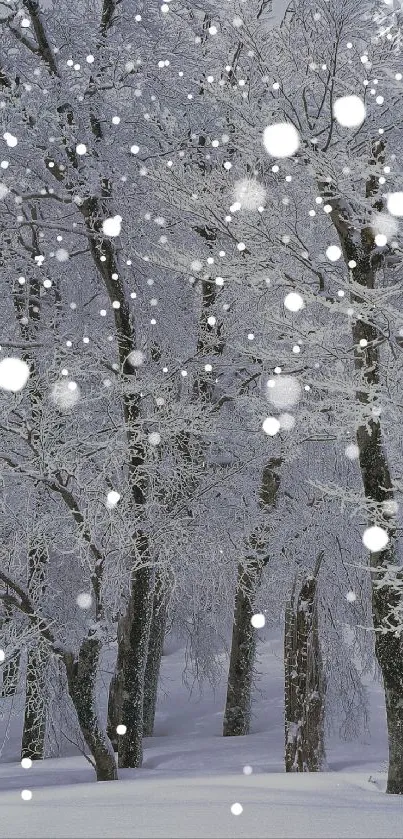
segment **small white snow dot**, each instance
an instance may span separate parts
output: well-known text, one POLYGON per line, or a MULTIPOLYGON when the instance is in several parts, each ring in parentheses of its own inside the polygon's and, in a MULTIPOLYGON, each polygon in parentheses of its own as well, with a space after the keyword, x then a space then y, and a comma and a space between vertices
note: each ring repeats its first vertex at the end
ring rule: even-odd
POLYGON ((3 137, 6 142, 7 146, 11 148, 16 146, 18 142, 18 139, 13 135, 9 132, 4 132, 3 137))
POLYGON ((216 323, 216 317, 214 316, 210 316, 207 318, 207 322, 209 326, 213 327, 216 323))
POLYGON ((254 628, 258 629, 264 627, 265 623, 265 616, 261 613, 257 613, 252 616, 251 620, 251 624, 254 628))
POLYGON ((21 791, 21 797, 24 801, 28 801, 32 799, 32 794, 31 790, 25 789, 21 791))
POLYGON ((92 54, 88 54, 86 58, 87 63, 91 64, 93 63, 95 59, 93 55, 92 54))
POLYGON ((67 262, 69 258, 69 253, 66 249, 62 248, 58 248, 60 249, 57 249, 55 254, 57 261, 62 262, 67 262))
POLYGON ((145 357, 144 353, 140 350, 134 350, 129 353, 127 359, 128 363, 133 367, 138 367, 142 365, 145 361, 145 357))
POLYGON ((389 537, 386 531, 382 528, 376 525, 368 528, 363 532, 362 540, 365 547, 372 552, 378 552, 384 550, 389 541, 389 537))
POLYGON ((5 653, 3 649, 0 649, 0 663, 5 661, 5 653))
POLYGON ((285 308, 292 312, 297 312, 304 307, 304 303, 303 299, 301 295, 295 292, 289 292, 284 299, 284 304, 285 308))
POLYGON ((134 155, 138 154, 138 153, 140 149, 138 145, 137 144, 133 144, 130 149, 131 153, 134 155))
POLYGON ((121 496, 117 491, 113 490, 112 490, 108 492, 106 505, 109 509, 113 509, 117 504, 121 497, 121 496))
POLYGON ((76 600, 77 605, 78 605, 80 609, 86 610, 90 608, 92 603, 92 597, 90 593, 84 592, 82 592, 77 595, 76 600))
POLYGON ((350 603, 352 603, 356 601, 356 595, 354 591, 351 590, 347 592, 346 596, 346 600, 350 603))
POLYGON ((346 446, 345 450, 345 454, 348 459, 353 460, 358 459, 359 455, 359 448, 357 444, 351 443, 346 446))
POLYGON ((250 775, 253 773, 253 769, 252 766, 249 765, 245 765, 243 768, 243 774, 246 775, 250 775))
POLYGON ((127 729, 126 725, 122 724, 120 724, 116 727, 116 731, 118 735, 122 735, 126 734, 127 729))
POLYGON ((202 263, 201 261, 196 259, 192 261, 190 266, 192 271, 196 273, 198 273, 201 269, 202 271, 202 263))
POLYGON ((121 121, 121 118, 118 116, 113 116, 112 119, 112 124, 117 125, 119 125, 121 121))
MULTIPOLYGON (((288 413, 283 413, 278 417, 281 429, 284 430, 289 431, 293 429, 295 425, 295 417, 288 413)), ((309 390, 309 385, 304 388, 309 390)))
POLYGON ((262 429, 267 435, 272 436, 276 435, 280 429, 280 424, 278 420, 274 417, 267 417, 264 421, 262 425, 262 429))
POLYGON ((338 260, 341 256, 342 253, 340 248, 336 245, 333 245, 328 247, 326 251, 326 255, 329 260, 329 261, 334 262, 338 260))
POLYGON ((18 358, 12 357, 5 357, 0 362, 0 389, 15 393, 21 390, 27 383, 30 373, 29 367, 26 362, 18 358))
POLYGON ((243 809, 242 805, 238 802, 237 802, 231 805, 231 813, 236 816, 240 815, 243 811, 243 809))
POLYGON ((108 218, 103 221, 102 226, 103 233, 107 236, 112 237, 116 237, 120 235, 122 218, 120 215, 116 215, 116 216, 108 218))
POLYGON ((159 433, 157 432, 151 432, 148 436, 148 440, 150 444, 150 445, 155 446, 159 445, 161 441, 161 437, 159 433))
POLYGON ((31 758, 27 757, 25 757, 21 759, 21 764, 22 768, 27 769, 31 768, 32 764, 32 762, 31 758))

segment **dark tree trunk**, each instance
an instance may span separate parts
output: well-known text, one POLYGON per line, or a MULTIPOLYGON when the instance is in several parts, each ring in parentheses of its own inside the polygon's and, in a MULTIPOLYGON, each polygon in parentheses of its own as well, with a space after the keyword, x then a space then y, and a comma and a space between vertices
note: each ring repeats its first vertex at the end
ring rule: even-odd
MULTIPOLYGON (((235 601, 230 659, 226 702, 223 725, 223 736, 247 735, 250 729, 251 707, 254 665, 256 650, 256 631, 251 624, 256 596, 260 584, 263 568, 267 561, 265 546, 265 542, 261 535, 256 533, 250 539, 248 548, 253 548, 254 554, 239 565, 235 601)), ((278 470, 281 464, 280 459, 271 459, 263 471, 262 482, 259 495, 261 507, 275 507, 279 486, 278 470)))
POLYGON ((251 623, 251 619, 254 613, 254 601, 261 580, 262 564, 261 560, 255 560, 245 567, 239 566, 234 612, 231 649, 226 702, 223 725, 223 736, 232 736, 247 735, 250 729, 251 705, 254 665, 256 649, 256 632, 251 623))
MULTIPOLYGON (((377 406, 373 394, 378 392, 381 378, 380 368, 379 337, 377 329, 368 316, 362 320, 357 315, 351 324, 354 343, 355 366, 360 376, 360 384, 357 390, 357 401, 361 405, 365 419, 357 429, 357 440, 359 451, 359 462, 370 522, 382 527, 388 532, 389 540, 385 550, 369 554, 372 584, 372 609, 375 634, 375 653, 383 676, 388 730, 389 760, 387 792, 403 794, 403 641, 400 625, 399 613, 402 609, 402 598, 392 577, 401 585, 401 578, 395 548, 395 526, 389 504, 393 501, 393 486, 388 461, 384 450, 380 416, 374 416, 370 409, 377 406), (359 341, 366 341, 363 347, 359 341)), ((382 265, 382 254, 376 251, 373 229, 369 227, 362 227, 359 245, 354 238, 355 231, 345 211, 333 200, 331 217, 338 233, 345 261, 355 260, 354 277, 355 285, 371 291, 376 288, 377 272, 382 265)), ((380 140, 373 145, 373 158, 370 162, 371 166, 384 162, 384 141, 380 140)), ((375 174, 368 179, 366 187, 366 199, 374 197, 379 190, 379 182, 375 174)), ((352 296, 352 302, 356 303, 358 311, 364 302, 357 289, 352 296)), ((373 206, 378 211, 383 209, 382 199, 376 199, 373 206)))
POLYGON ((1 697, 10 697, 15 695, 17 691, 20 673, 20 663, 21 657, 19 652, 17 652, 3 665, 2 672, 2 682, 0 694, 1 697))
POLYGON ((285 688, 285 764, 286 772, 320 771, 324 767, 325 757, 324 713, 326 688, 318 632, 317 585, 317 571, 315 575, 307 576, 303 582, 297 599, 294 592, 286 608, 284 644, 285 688))
POLYGON ((115 672, 110 683, 108 698, 107 725, 107 733, 115 752, 118 752, 118 747, 119 737, 116 730, 121 721, 122 715, 121 703, 122 699, 122 689, 121 682, 118 675, 121 671, 120 651, 118 649, 118 657, 115 672))
POLYGON ((153 601, 153 611, 150 631, 148 651, 144 683, 143 724, 143 735, 150 738, 153 734, 158 692, 158 686, 167 617, 168 604, 166 592, 164 590, 164 582, 158 575, 153 601))
POLYGON ((42 760, 44 756, 44 745, 46 729, 46 713, 45 696, 46 664, 45 655, 35 650, 29 650, 27 656, 26 689, 24 719, 21 750, 21 758, 28 757, 32 760, 42 760))
POLYGON ((72 654, 63 656, 66 668, 69 692, 77 714, 79 725, 85 741, 95 761, 97 780, 102 781, 117 780, 118 776, 116 762, 112 746, 104 730, 98 716, 96 696, 96 682, 99 659, 102 643, 99 639, 89 637, 81 645, 78 657, 75 659, 72 654))
POLYGON ((153 599, 154 573, 151 568, 142 568, 133 575, 132 590, 126 614, 119 624, 119 647, 117 681, 121 695, 117 703, 121 710, 121 721, 126 727, 126 733, 118 739, 119 766, 123 768, 134 768, 142 766, 143 754, 143 726, 144 682, 147 659, 153 599))
MULTIPOLYGON (((40 644, 38 649, 28 649, 27 658, 26 689, 24 719, 21 750, 21 757, 28 757, 34 760, 41 760, 44 756, 44 751, 46 728, 46 673, 48 650, 46 644, 40 644)), ((47 546, 40 540, 31 546, 28 557, 28 591, 34 603, 41 603, 46 589, 46 579, 48 560, 47 546)), ((35 397, 37 401, 33 414, 39 411, 41 396, 36 393, 35 397)), ((40 502, 38 496, 35 516, 36 520, 40 515, 40 502)))

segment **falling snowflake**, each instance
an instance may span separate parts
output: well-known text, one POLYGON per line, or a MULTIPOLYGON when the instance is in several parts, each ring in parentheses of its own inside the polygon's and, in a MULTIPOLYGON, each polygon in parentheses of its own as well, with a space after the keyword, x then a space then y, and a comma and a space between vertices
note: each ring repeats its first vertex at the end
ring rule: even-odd
POLYGON ((76 153, 80 156, 82 156, 86 154, 87 150, 87 148, 85 144, 83 143, 81 143, 76 146, 76 153))
POLYGON ((157 432, 153 432, 148 435, 148 440, 150 444, 150 445, 155 446, 159 445, 161 441, 161 437, 159 433, 157 432))
POLYGON ((237 208, 252 211, 256 210, 264 205, 266 200, 266 191, 263 185, 259 183, 256 179, 248 178, 244 178, 235 182, 232 195, 234 202, 231 208, 231 212, 235 212, 237 208))
POLYGON ((236 816, 240 815, 243 811, 243 807, 242 806, 239 802, 235 802, 231 807, 231 813, 236 816))
POLYGON ((70 381, 60 380, 53 385, 51 392, 51 399, 59 410, 68 410, 76 405, 80 398, 80 390, 76 382, 70 381))
POLYGON ((65 262, 69 260, 69 253, 66 249, 62 248, 58 248, 60 249, 57 249, 55 254, 57 261, 61 262, 65 262))
POLYGON ((387 194, 387 210, 392 216, 401 217, 403 216, 403 192, 396 192, 387 194))
POLYGON ((12 148, 16 146, 18 143, 18 138, 13 135, 9 132, 4 132, 3 137, 8 147, 12 148))
POLYGON ((31 790, 25 789, 21 791, 21 797, 24 801, 28 801, 32 799, 32 794, 31 790))
POLYGON ((253 773, 253 769, 252 766, 248 765, 245 765, 243 768, 243 774, 248 776, 252 774, 253 773))
POLYGON ((265 624, 265 616, 261 613, 257 613, 252 616, 251 620, 251 624, 255 629, 263 628, 265 624))
POLYGON ((92 597, 90 593, 82 592, 77 595, 76 600, 77 605, 83 610, 87 610, 91 607, 92 603, 92 597))
POLYGON ((350 603, 351 603, 355 602, 357 598, 355 592, 351 590, 347 592, 346 596, 346 600, 350 603))
POLYGON ((145 362, 145 357, 144 353, 140 350, 134 350, 129 353, 127 358, 127 362, 133 367, 139 367, 145 362))
POLYGON ((270 156, 277 158, 286 158, 295 154, 300 145, 300 140, 298 132, 292 123, 278 123, 265 128, 263 135, 263 143, 266 150, 270 156))
POLYGON ((378 552, 385 549, 389 541, 389 537, 386 531, 382 528, 378 526, 371 526, 364 531, 362 538, 363 543, 366 548, 372 552, 378 552))
POLYGON ((108 509, 112 509, 116 506, 119 501, 121 497, 120 493, 114 490, 108 491, 106 505, 108 509))
POLYGON ((21 767, 25 769, 28 769, 32 767, 32 759, 28 757, 25 757, 21 759, 21 767))
POLYGON ((127 729, 126 725, 122 724, 118 724, 116 728, 116 733, 121 736, 127 733, 127 729))
POLYGON ((284 430, 289 431, 293 429, 295 425, 295 417, 288 413, 281 413, 278 418, 280 425, 281 429, 284 430))
POLYGON ((8 187, 4 184, 0 183, 0 200, 4 199, 9 193, 9 191, 8 187))
POLYGON ((399 231, 399 224, 395 218, 389 214, 384 212, 379 212, 374 215, 371 226, 375 236, 384 236, 388 240, 397 235, 399 231))
POLYGON ((387 500, 382 503, 382 505, 383 509, 386 515, 392 516, 397 515, 399 509, 399 505, 396 501, 392 500, 387 500))
POLYGON ((20 391, 27 383, 30 373, 29 367, 26 362, 18 358, 12 357, 6 357, 0 361, 0 389, 14 393, 20 391))
POLYGON ((328 247, 326 251, 326 255, 329 260, 329 261, 334 262, 341 258, 342 253, 341 249, 336 245, 333 245, 328 247))
POLYGON ((337 122, 344 127, 359 127, 364 121, 366 114, 366 109, 364 103, 361 98, 355 95, 351 95, 336 99, 333 106, 333 114, 337 122))
POLYGON ((289 292, 284 299, 284 304, 285 308, 292 312, 297 312, 301 310, 304 306, 304 302, 302 296, 295 292, 289 292))
POLYGON ((262 429, 267 435, 272 436, 276 435, 280 429, 280 424, 278 420, 274 417, 267 417, 264 421, 262 425, 262 429))
POLYGON ((348 459, 353 460, 358 459, 359 455, 359 448, 357 444, 351 443, 346 446, 345 450, 345 454, 348 459))
POLYGON ((302 389, 298 380, 294 376, 281 375, 271 378, 267 381, 267 396, 270 402, 278 409, 283 409, 291 407, 297 404, 301 397, 302 393, 302 389))
POLYGON ((103 233, 107 236, 112 237, 116 237, 120 235, 121 231, 121 227, 122 217, 119 215, 115 215, 117 216, 107 218, 103 221, 102 226, 103 233))

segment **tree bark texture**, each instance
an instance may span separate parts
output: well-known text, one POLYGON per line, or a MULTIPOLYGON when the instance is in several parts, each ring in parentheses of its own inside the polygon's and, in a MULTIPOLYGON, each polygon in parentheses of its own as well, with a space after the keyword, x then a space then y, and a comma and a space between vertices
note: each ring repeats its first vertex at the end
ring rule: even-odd
MULTIPOLYGON (((256 650, 256 631, 251 624, 256 596, 260 584, 263 568, 267 561, 265 545, 257 534, 253 534, 249 542, 249 547, 255 552, 239 565, 235 599, 231 649, 226 702, 223 725, 223 736, 236 736, 248 734, 250 729, 253 679, 256 650)), ((280 459, 273 458, 263 470, 262 481, 259 495, 261 507, 275 507, 279 486, 278 470, 281 464, 280 459)))
MULTIPOLYGON (((402 598, 392 578, 401 579, 395 548, 395 526, 389 505, 393 500, 393 482, 384 446, 380 416, 373 413, 381 381, 380 358, 380 335, 369 317, 352 319, 355 365, 361 381, 356 394, 357 401, 361 405, 364 419, 357 428, 357 440, 359 451, 359 462, 365 496, 368 503, 368 515, 370 522, 382 527, 388 532, 389 541, 384 551, 370 553, 370 565, 372 585, 372 609, 375 634, 375 653, 383 676, 388 732, 389 760, 387 792, 403 794, 403 641, 400 627, 402 607, 402 598)), ((362 227, 359 243, 354 237, 355 231, 346 213, 333 201, 331 217, 338 233, 345 261, 355 260, 354 282, 365 290, 375 290, 377 282, 377 272, 382 266, 382 255, 377 252, 372 227, 362 227)), ((384 142, 380 140, 374 143, 372 165, 384 162, 384 142)), ((375 174, 368 179, 366 187, 366 199, 375 196, 379 188, 375 174)), ((358 308, 365 302, 356 289, 351 298, 358 308)), ((383 209, 383 200, 377 198, 372 206, 379 212, 383 209)))
POLYGON ((66 668, 69 692, 75 708, 83 737, 95 761, 97 780, 102 781, 117 780, 118 776, 116 762, 112 746, 103 728, 98 715, 96 696, 96 684, 97 672, 102 643, 99 639, 89 637, 82 642, 77 659, 71 654, 65 654, 64 659, 66 668))
POLYGON ((297 598, 293 594, 286 608, 284 642, 285 690, 285 764, 286 772, 320 771, 324 767, 325 757, 325 742, 324 727, 326 683, 324 677, 318 630, 317 575, 304 578, 297 598))

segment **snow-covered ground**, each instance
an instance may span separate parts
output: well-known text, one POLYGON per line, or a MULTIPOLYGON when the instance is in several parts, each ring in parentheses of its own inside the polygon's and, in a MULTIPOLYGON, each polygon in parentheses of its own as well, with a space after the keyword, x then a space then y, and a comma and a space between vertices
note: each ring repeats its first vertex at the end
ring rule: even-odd
POLYGON ((286 775, 283 770, 283 729, 281 641, 271 638, 262 646, 260 670, 262 674, 256 699, 253 734, 242 738, 221 738, 225 680, 215 693, 209 688, 201 695, 196 687, 190 698, 182 682, 183 651, 175 649, 163 659, 162 685, 155 736, 146 741, 144 766, 141 770, 121 771, 121 781, 113 783, 96 784, 92 768, 79 756, 50 759, 24 770, 17 761, 0 765, 0 838, 20 838, 114 837, 118 839, 164 837, 198 837, 219 839, 229 837, 303 837, 326 839, 332 837, 403 837, 403 801, 399 796, 384 796, 386 748, 385 721, 379 685, 371 688, 371 736, 358 742, 342 743, 333 737, 328 744, 329 772, 313 775, 286 775), (239 802, 244 809, 239 816, 231 814, 231 805, 239 802), (22 789, 32 790, 31 801, 21 800, 22 789), (249 765, 254 771, 245 776, 243 768, 249 765))

